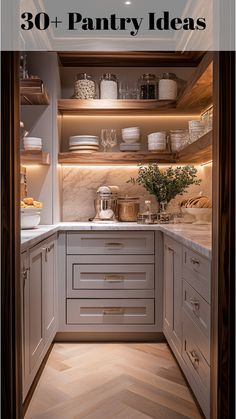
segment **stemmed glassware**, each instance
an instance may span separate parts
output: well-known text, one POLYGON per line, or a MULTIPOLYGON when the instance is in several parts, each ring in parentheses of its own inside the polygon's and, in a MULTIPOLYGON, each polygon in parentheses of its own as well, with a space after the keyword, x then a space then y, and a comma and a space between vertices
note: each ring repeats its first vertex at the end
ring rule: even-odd
POLYGON ((104 149, 104 152, 108 151, 107 150, 109 138, 109 129, 105 128, 101 130, 101 143, 104 149))
POLYGON ((117 134, 115 129, 110 129, 109 132, 110 136, 109 134, 109 138, 108 143, 111 149, 116 145, 117 145, 117 134))

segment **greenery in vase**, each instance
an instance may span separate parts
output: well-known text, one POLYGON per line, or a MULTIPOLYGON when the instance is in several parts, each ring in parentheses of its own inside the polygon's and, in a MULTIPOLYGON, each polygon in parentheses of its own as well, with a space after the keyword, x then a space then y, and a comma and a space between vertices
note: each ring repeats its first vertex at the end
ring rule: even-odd
POLYGON ((157 163, 151 163, 147 166, 139 165, 138 177, 136 179, 132 177, 127 182, 129 183, 142 185, 149 193, 155 196, 158 202, 169 202, 178 195, 182 195, 183 193, 187 191, 188 186, 193 185, 200 185, 201 180, 196 177, 197 169, 193 166, 188 165, 181 167, 172 168, 171 166, 166 169, 161 170, 157 163))

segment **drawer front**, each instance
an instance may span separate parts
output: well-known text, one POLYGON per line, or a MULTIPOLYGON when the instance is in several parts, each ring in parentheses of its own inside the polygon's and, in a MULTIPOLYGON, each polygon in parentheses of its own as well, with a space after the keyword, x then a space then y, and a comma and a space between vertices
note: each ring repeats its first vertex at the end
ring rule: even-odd
POLYGON ((207 259, 188 249, 184 247, 183 258, 183 276, 186 281, 192 285, 192 286, 206 301, 210 303, 211 287, 211 262, 207 259))
POLYGON ((108 299, 110 300, 102 299, 67 299, 67 324, 134 324, 154 324, 154 299, 108 299))
POLYGON ((191 286, 185 281, 183 281, 183 306, 186 311, 192 319, 202 331, 209 340, 210 344, 210 323, 211 311, 210 306, 191 286))
POLYGON ((194 338, 195 345, 198 353, 199 351, 203 357, 208 365, 210 365, 210 337, 207 337, 186 312, 184 309, 182 314, 183 320, 183 329, 185 329, 185 337, 189 337, 194 338))
POLYGON ((204 393, 205 397, 209 397, 210 389, 210 368, 203 355, 199 347, 198 342, 198 338, 196 334, 195 335, 195 330, 192 326, 192 322, 185 315, 183 326, 183 350, 182 354, 185 361, 192 375, 195 379, 201 386, 204 393))
POLYGON ((88 289, 154 289, 154 265, 136 264, 138 265, 126 264, 122 265, 116 264, 81 264, 75 261, 76 257, 72 256, 67 256, 67 281, 69 290, 88 289))
POLYGON ((125 254, 123 255, 132 254, 154 254, 154 232, 144 232, 146 231, 134 232, 131 231, 127 232, 116 231, 114 232, 106 232, 92 233, 86 232, 86 234, 82 233, 67 233, 67 254, 81 255, 92 254, 96 255, 101 254, 114 255, 125 254))

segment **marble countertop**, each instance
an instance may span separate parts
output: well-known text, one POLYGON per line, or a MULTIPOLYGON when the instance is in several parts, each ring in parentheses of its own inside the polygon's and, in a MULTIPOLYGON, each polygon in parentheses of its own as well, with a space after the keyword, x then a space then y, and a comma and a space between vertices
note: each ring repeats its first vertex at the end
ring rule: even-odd
POLYGON ((81 222, 63 222, 55 225, 39 226, 38 228, 30 230, 21 230, 21 250, 23 251, 30 247, 31 247, 53 234, 60 231, 92 231, 117 230, 124 231, 131 230, 129 231, 145 230, 154 231, 158 230, 161 231, 167 235, 183 244, 202 255, 210 259, 211 257, 211 249, 212 245, 211 240, 211 226, 207 225, 181 224, 166 224, 146 225, 135 223, 117 222, 103 223, 81 222))

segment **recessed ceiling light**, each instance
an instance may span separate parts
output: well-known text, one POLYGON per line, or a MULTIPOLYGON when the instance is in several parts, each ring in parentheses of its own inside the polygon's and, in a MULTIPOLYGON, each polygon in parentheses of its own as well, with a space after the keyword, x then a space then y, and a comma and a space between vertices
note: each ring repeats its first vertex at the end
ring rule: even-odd
POLYGON ((125 3, 124 4, 128 6, 131 5, 131 1, 125 1, 125 3))

